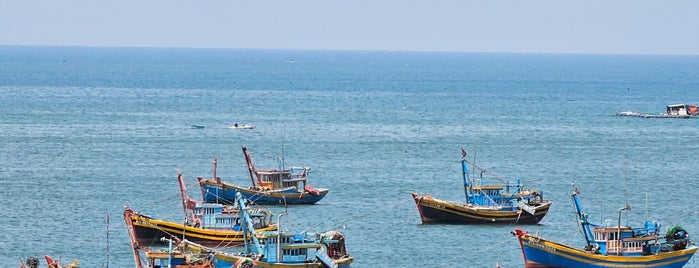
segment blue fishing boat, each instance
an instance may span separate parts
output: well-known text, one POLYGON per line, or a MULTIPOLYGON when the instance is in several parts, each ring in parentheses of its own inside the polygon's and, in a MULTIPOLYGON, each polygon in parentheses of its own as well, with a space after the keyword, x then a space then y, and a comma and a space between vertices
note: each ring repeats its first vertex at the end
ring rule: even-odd
MULTIPOLYGON (((185 222, 175 222, 158 219, 137 212, 128 207, 124 207, 124 218, 126 222, 133 229, 134 237, 139 244, 149 247, 163 244, 162 238, 174 237, 187 239, 203 245, 220 247, 225 246, 237 246, 243 244, 243 232, 241 228, 241 216, 237 207, 214 203, 204 203, 190 198, 182 174, 178 171, 177 176, 180 188, 185 222)), ((272 214, 269 210, 262 208, 254 208, 247 212, 257 229, 263 231, 276 230, 277 226, 272 221, 272 214)))
MULTIPOLYGON (((236 254, 202 246, 185 240, 180 242, 180 246, 185 252, 200 253, 206 253, 213 257, 214 267, 262 267, 279 268, 310 267, 317 268, 326 267, 349 268, 354 258, 347 253, 344 235, 338 231, 329 231, 318 233, 312 233, 306 232, 296 233, 280 231, 273 231, 257 232, 247 213, 249 209, 242 195, 238 194, 238 204, 244 219, 243 228, 246 237, 243 251, 236 254)), ((281 217, 285 214, 281 214, 277 217, 281 217)))
POLYGON ((526 267, 644 267, 683 267, 698 249, 689 238, 688 232, 679 226, 671 226, 663 237, 659 223, 647 220, 641 228, 634 228, 621 225, 622 211, 630 211, 630 206, 626 206, 618 210, 618 220, 616 226, 593 224, 588 219, 588 215, 584 212, 579 199, 579 191, 575 188, 571 195, 576 211, 577 218, 587 245, 582 248, 577 248, 548 240, 541 237, 537 234, 530 234, 520 229, 516 229, 513 233, 519 240, 526 267))
POLYGON ((216 175, 217 160, 214 158, 214 173, 212 179, 198 178, 203 197, 205 202, 231 204, 235 202, 237 193, 241 193, 244 198, 256 204, 264 204, 268 205, 279 204, 315 204, 327 195, 328 189, 312 187, 308 182, 307 176, 309 172, 309 167, 293 167, 285 168, 283 159, 280 164, 280 169, 259 169, 255 168, 253 161, 246 147, 242 147, 248 169, 249 176, 252 184, 248 187, 224 182, 216 175))
POLYGON ((129 233, 132 245, 135 264, 136 268, 216 268, 214 264, 213 259, 210 254, 199 252, 188 252, 181 249, 181 247, 176 247, 177 238, 169 239, 164 237, 160 239, 169 246, 166 248, 154 248, 141 246, 136 240, 131 228, 129 228, 129 233))
POLYGON ((544 218, 550 208, 551 202, 543 199, 543 193, 537 190, 524 188, 519 178, 514 184, 501 178, 494 176, 500 183, 496 184, 483 184, 486 171, 467 160, 467 152, 463 148, 461 161, 463 182, 466 199, 466 204, 447 201, 435 198, 429 195, 412 194, 423 223, 473 224, 493 224, 497 223, 518 224, 536 224, 544 218), (469 164, 481 174, 478 178, 467 169, 469 164))

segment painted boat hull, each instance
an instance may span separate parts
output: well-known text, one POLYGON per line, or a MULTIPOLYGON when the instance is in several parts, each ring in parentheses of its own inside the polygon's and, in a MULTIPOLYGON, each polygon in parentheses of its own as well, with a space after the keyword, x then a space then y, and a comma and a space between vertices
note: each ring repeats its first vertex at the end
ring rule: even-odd
POLYGON ((554 242, 535 236, 530 235, 517 229, 515 234, 519 239, 525 263, 525 267, 530 268, 553 267, 569 267, 573 268, 578 267, 606 267, 663 267, 672 268, 683 267, 697 250, 697 246, 691 246, 681 250, 661 253, 656 255, 634 256, 613 256, 596 254, 554 242))
MULTIPOLYGON (((204 229, 191 226, 186 226, 180 223, 159 220, 135 213, 129 209, 124 211, 126 220, 130 220, 134 230, 136 241, 142 246, 146 247, 167 245, 160 239, 164 237, 167 238, 175 237, 179 239, 185 238, 188 240, 201 245, 214 247, 221 247, 238 246, 243 244, 243 231, 212 229, 204 229)), ((257 231, 272 231, 277 229, 277 225, 273 225, 266 228, 262 228, 257 231)))
POLYGON ((326 196, 329 190, 318 188, 316 193, 312 193, 305 191, 299 191, 295 189, 289 189, 282 191, 258 191, 226 183, 217 184, 215 181, 207 180, 200 180, 199 182, 202 192, 204 202, 213 203, 229 204, 230 205, 235 204, 236 197, 236 193, 240 192, 245 199, 261 205, 292 204, 315 204, 326 196))
POLYGON ((421 217, 422 223, 471 224, 536 224, 542 220, 549 210, 551 203, 546 202, 537 207, 534 215, 521 210, 511 210, 507 211, 488 209, 470 206, 466 206, 430 197, 411 193, 415 202, 421 217))

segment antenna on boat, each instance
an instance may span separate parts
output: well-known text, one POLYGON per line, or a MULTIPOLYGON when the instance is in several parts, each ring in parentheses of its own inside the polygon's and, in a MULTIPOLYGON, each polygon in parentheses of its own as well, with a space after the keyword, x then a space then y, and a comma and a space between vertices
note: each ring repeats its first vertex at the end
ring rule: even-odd
POLYGON ((649 209, 648 204, 648 192, 646 192, 645 195, 646 202, 645 203, 646 207, 645 205, 646 209, 646 218, 648 218, 648 213, 649 209))
POLYGON ((281 153, 282 151, 281 158, 281 166, 280 170, 284 170, 285 166, 285 150, 284 143, 282 143, 281 153))
MULTIPOLYGON (((507 184, 506 180, 503 178, 497 175, 487 171, 485 168, 480 167, 476 165, 476 157, 477 151, 475 147, 474 150, 474 154, 473 161, 469 161, 464 157, 462 160, 472 165, 473 168, 472 173, 472 180, 474 180, 475 176, 476 169, 478 169, 480 173, 480 177, 478 178, 482 179, 482 175, 486 173, 488 173, 490 177, 501 182, 505 184, 507 184)), ((479 181, 479 186, 480 184, 480 179, 479 181)))
POLYGON ((108 212, 106 215, 106 266, 104 267, 108 268, 109 266, 109 261, 110 257, 109 250, 109 232, 110 216, 108 212))
POLYGON ((287 215, 286 209, 285 212, 278 215, 277 230, 277 254, 276 258, 277 260, 281 260, 282 259, 281 252, 281 217, 287 215))
MULTIPOLYGON (((624 186, 624 192, 625 206, 623 209, 627 211, 627 226, 628 224, 628 213, 631 209, 631 207, 628 200, 628 177, 627 172, 628 174, 627 161, 626 150, 624 147, 623 156, 623 166, 624 186)), ((619 212, 620 214, 621 212, 621 208, 619 212)), ((619 220, 619 224, 620 226, 620 222, 619 220)))
MULTIPOLYGON (((603 168, 602 170, 602 165, 600 162, 600 173, 599 194, 603 197, 604 197, 603 190, 604 190, 603 183, 603 178, 602 174, 603 168)), ((604 212, 604 203, 606 202, 599 202, 600 204, 600 211, 603 212, 604 212)), ((600 213, 600 223, 605 221, 604 220, 603 217, 604 213, 600 213)))
MULTIPOLYGON (((472 167, 473 165, 472 174, 472 184, 473 182, 473 178, 475 178, 475 169, 478 168, 475 163, 476 163, 477 148, 474 145, 474 153, 472 167)), ((479 181, 478 180, 480 186, 480 179, 479 181)))

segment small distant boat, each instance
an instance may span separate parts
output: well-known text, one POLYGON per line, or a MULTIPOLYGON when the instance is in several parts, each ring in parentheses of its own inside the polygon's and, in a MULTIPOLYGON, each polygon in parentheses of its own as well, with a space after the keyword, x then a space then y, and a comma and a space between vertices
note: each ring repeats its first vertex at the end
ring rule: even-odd
MULTIPOLYGON (((59 261, 48 255, 45 255, 45 258, 47 265, 48 268, 79 268, 77 259, 74 259, 72 263, 67 266, 62 266, 59 261)), ((40 262, 38 258, 34 257, 31 257, 27 258, 26 263, 20 263, 19 266, 21 268, 38 268, 40 262)))
MULTIPOLYGON (((171 238, 169 237, 185 238, 191 241, 205 245, 218 247, 237 246, 243 244, 243 232, 240 227, 242 220, 238 208, 212 203, 203 203, 189 198, 182 174, 178 171, 178 178, 185 218, 185 223, 160 220, 134 211, 126 206, 124 210, 124 218, 126 222, 134 230, 134 238, 142 245, 147 247, 163 244, 162 237, 171 238)), ((271 222, 272 213, 263 207, 247 211, 256 228, 263 231, 276 230, 277 225, 271 222)))
MULTIPOLYGON (((242 195, 238 194, 237 202, 243 216, 243 229, 246 235, 244 251, 237 254, 228 253, 206 247, 184 240, 180 242, 180 248, 187 252, 204 253, 213 257, 216 267, 255 267, 288 268, 300 267, 319 268, 333 267, 342 268, 349 268, 354 259, 346 250, 345 237, 341 232, 333 230, 318 233, 305 231, 297 233, 281 231, 272 231, 258 232, 251 223, 247 214, 248 208, 242 195)), ((278 217, 286 215, 281 213, 278 217)))
POLYGON ((315 204, 327 195, 329 189, 319 188, 314 188, 308 183, 307 176, 309 169, 308 167, 295 167, 285 168, 282 159, 281 169, 260 170, 255 168, 251 157, 246 147, 242 147, 252 185, 249 187, 244 187, 224 182, 216 175, 217 160, 214 158, 214 173, 212 179, 198 178, 204 201, 211 203, 233 204, 236 199, 236 193, 241 193, 245 199, 249 200, 256 204, 315 204))
POLYGON ((519 240, 523 255, 525 267, 659 267, 683 267, 698 249, 689 238, 688 232, 679 226, 673 226, 662 236, 659 222, 646 221, 642 227, 636 228, 621 225, 621 219, 622 211, 631 209, 628 205, 618 210, 618 220, 616 226, 594 224, 588 221, 588 216, 584 211, 580 203, 578 190, 575 186, 571 196, 576 210, 577 220, 587 244, 582 248, 577 248, 549 240, 541 237, 537 234, 530 234, 520 229, 516 229, 513 233, 519 240))
POLYGON ((699 108, 698 106, 683 104, 676 104, 672 105, 666 105, 666 113, 655 114, 634 112, 632 111, 617 112, 616 115, 621 116, 627 116, 647 118, 689 118, 697 116, 699 113, 699 108))
POLYGON ((543 199, 543 193, 537 190, 525 189, 518 178, 516 184, 512 184, 496 177, 502 183, 491 185, 481 185, 485 171, 466 159, 467 152, 462 149, 462 157, 461 162, 466 200, 465 204, 451 202, 416 193, 411 193, 419 212, 423 223, 473 224, 507 223, 512 224, 536 224, 544 218, 550 208, 551 202, 543 199), (480 171, 480 178, 475 180, 475 175, 469 174, 468 163, 480 171))
POLYGON ((193 129, 202 129, 206 127, 203 125, 195 125, 193 124, 189 126, 193 129))
POLYGON ((236 123, 232 125, 228 128, 235 129, 254 129, 255 127, 253 125, 249 124, 240 124, 236 123))

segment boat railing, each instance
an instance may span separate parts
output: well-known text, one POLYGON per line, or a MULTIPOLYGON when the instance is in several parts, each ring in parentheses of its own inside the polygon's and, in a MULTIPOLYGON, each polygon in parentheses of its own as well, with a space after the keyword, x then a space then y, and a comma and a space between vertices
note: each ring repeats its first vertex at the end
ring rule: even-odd
POLYGON ((495 206, 499 205, 492 197, 485 192, 482 191, 481 193, 487 202, 483 202, 483 205, 486 206, 495 206))

